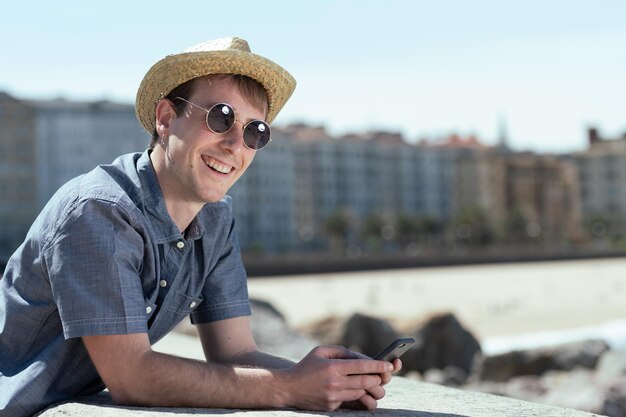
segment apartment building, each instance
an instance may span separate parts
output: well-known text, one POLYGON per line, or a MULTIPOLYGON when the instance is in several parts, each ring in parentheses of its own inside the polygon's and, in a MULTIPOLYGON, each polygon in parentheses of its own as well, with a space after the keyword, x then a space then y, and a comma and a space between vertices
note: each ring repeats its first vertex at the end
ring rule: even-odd
POLYGON ((24 100, 15 98, 5 93, 0 93, 0 223, 0 257, 6 259, 20 244, 35 217, 58 188, 73 177, 89 171, 99 164, 109 163, 123 153, 142 151, 149 145, 149 136, 136 121, 133 105, 119 104, 105 101, 95 102, 79 102, 63 100, 24 100))
POLYGON ((606 139, 601 136, 597 129, 591 127, 588 131, 589 145, 587 151, 576 153, 572 157, 576 163, 582 203, 582 214, 587 222, 600 222, 610 229, 611 233, 617 235, 626 235, 626 137, 606 139))
POLYGON ((515 153, 505 156, 499 156, 494 164, 503 172, 504 188, 492 190, 498 204, 496 211, 506 216, 517 210, 528 221, 527 235, 532 238, 540 238, 551 241, 568 240, 579 240, 581 233, 582 211, 579 191, 580 187, 576 173, 576 166, 570 161, 564 158, 550 155, 538 155, 530 153, 515 153))
POLYGON ((445 153, 448 159, 443 165, 451 178, 444 182, 450 186, 446 193, 450 199, 444 204, 449 210, 448 214, 455 215, 467 210, 480 210, 486 215, 492 230, 505 234, 510 232, 508 224, 513 216, 518 216, 518 221, 525 223, 525 238, 557 241, 562 239, 575 240, 580 238, 582 215, 578 178, 576 174, 576 166, 567 158, 523 152, 513 152, 502 146, 494 147, 483 146, 474 137, 462 138, 455 135, 431 146, 445 153))
POLYGON ((340 212, 348 223, 346 243, 362 240, 361 231, 368 218, 375 216, 390 226, 399 214, 413 215, 422 214, 444 219, 452 215, 448 205, 451 176, 448 164, 452 160, 446 152, 408 145, 399 134, 376 132, 333 138, 323 128, 303 125, 292 125, 275 131, 273 140, 267 152, 257 152, 253 165, 229 193, 234 197, 238 237, 243 250, 270 252, 325 249, 328 245, 329 235, 326 225, 328 219, 340 212))
POLYGON ((63 100, 26 101, 34 112, 35 150, 37 161, 37 207, 41 209, 58 188, 66 182, 78 175, 89 171, 98 165, 112 162, 118 156, 127 153, 144 151, 150 142, 149 136, 138 123, 134 114, 134 106, 103 101, 93 102, 79 102, 63 100))
POLYGON ((286 251, 294 247, 297 242, 296 213, 294 209, 296 182, 294 166, 295 161, 292 144, 287 136, 277 129, 273 129, 271 142, 267 147, 256 153, 253 163, 249 166, 246 172, 231 189, 228 194, 233 198, 233 209, 237 234, 242 249, 251 252, 279 252, 286 251))
MULTIPOLYGON (((589 150, 569 158, 508 151, 505 146, 485 147, 476 138, 453 135, 436 141, 408 144, 399 133, 371 132, 334 137, 322 127, 296 124, 273 129, 273 138, 268 148, 256 153, 255 161, 230 192, 233 198, 237 233, 243 250, 272 253, 326 249, 330 240, 326 224, 330 217, 340 212, 348 222, 347 243, 359 242, 364 224, 373 216, 392 226, 399 215, 431 217, 447 223, 465 209, 477 207, 485 212, 494 227, 500 227, 513 212, 521 213, 528 226, 527 234, 551 239, 568 238, 579 233, 583 215, 610 215, 615 222, 622 218, 626 226, 626 140, 604 141, 595 136, 589 150)), ((149 137, 136 122, 133 106, 107 102, 78 102, 62 100, 22 100, 0 93, 0 222, 0 256, 6 257, 22 240, 31 222, 52 194, 66 181, 124 153, 142 151, 149 144, 149 137)))
POLYGON ((36 167, 37 163, 35 149, 36 138, 35 125, 35 113, 32 107, 4 93, 0 93, 0 257, 4 258, 18 246, 35 217, 37 213, 36 179, 36 167))

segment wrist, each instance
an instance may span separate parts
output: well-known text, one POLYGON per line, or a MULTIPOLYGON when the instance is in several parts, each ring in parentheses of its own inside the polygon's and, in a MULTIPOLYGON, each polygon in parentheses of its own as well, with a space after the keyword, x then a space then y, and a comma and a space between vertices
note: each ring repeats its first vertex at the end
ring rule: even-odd
POLYGON ((295 386, 292 381, 291 368, 273 370, 272 373, 275 383, 273 389, 274 397, 277 407, 282 408, 294 407, 293 388, 295 386))

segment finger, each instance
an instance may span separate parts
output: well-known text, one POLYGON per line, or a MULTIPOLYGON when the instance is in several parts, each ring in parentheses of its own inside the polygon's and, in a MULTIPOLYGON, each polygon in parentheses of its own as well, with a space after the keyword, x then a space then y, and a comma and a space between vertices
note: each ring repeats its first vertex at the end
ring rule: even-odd
POLYGON ((352 359, 339 362, 340 372, 347 375, 352 374, 378 374, 393 372, 393 365, 389 362, 374 360, 352 359))
POLYGON ((393 362, 393 364, 394 368, 393 373, 395 373, 402 369, 402 361, 398 358, 396 358, 393 362))
POLYGON ((353 401, 359 400, 362 396, 369 395, 366 390, 360 389, 346 389, 337 392, 333 397, 332 401, 348 402, 353 401))
POLYGON ((367 393, 373 398, 376 400, 381 400, 379 399, 385 398, 384 397, 386 393, 385 389, 381 386, 374 386, 376 387, 369 388, 367 389, 367 393))
POLYGON ((330 359, 357 359, 359 358, 357 354, 341 346, 320 346, 313 349, 312 353, 319 357, 330 359))
POLYGON ((359 401, 360 403, 369 410, 375 410, 377 407, 377 401, 371 396, 369 395, 365 395, 361 397, 360 396, 359 401))
POLYGON ((355 360, 356 359, 374 359, 362 353, 358 352, 353 352, 356 356, 355 360))
POLYGON ((392 379, 392 375, 398 372, 402 369, 402 361, 398 358, 396 358, 392 363, 394 368, 392 372, 390 373, 384 373, 380 375, 382 380, 382 381, 381 385, 385 385, 389 383, 392 379))
POLYGON ((384 373, 379 375, 381 378, 381 385, 385 385, 389 383, 390 382, 392 378, 392 374, 390 373, 384 373))
POLYGON ((340 386, 346 389, 367 389, 381 385, 381 379, 379 375, 371 374, 359 374, 357 375, 350 375, 343 378, 341 380, 340 386))

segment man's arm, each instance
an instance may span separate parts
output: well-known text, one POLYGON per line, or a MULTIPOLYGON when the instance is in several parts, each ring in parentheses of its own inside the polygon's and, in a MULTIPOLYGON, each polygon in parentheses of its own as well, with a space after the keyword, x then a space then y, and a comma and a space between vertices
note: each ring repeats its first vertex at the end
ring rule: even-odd
POLYGON ((82 337, 92 360, 116 403, 149 406, 244 408, 263 408, 286 407, 321 410, 334 410, 343 402, 356 400, 365 395, 367 390, 376 389, 381 383, 381 379, 377 374, 388 372, 387 363, 371 360, 337 359, 349 357, 350 352, 342 348, 316 348, 299 363, 287 369, 276 370, 209 363, 176 357, 152 351, 147 334, 93 336, 82 337))
MULTIPOLYGON (((286 359, 273 356, 258 350, 251 328, 248 315, 240 317, 203 324, 197 326, 207 361, 228 364, 253 366, 271 369, 284 369, 292 367, 294 363, 286 359)), ((384 388, 379 385, 368 389, 366 393, 354 403, 344 405, 353 408, 362 408, 375 409, 377 405, 377 400, 382 398, 385 394, 384 388)), ((363 355, 339 349, 338 358, 349 359, 371 359, 363 355)), ((379 374, 382 380, 381 385, 387 384, 391 378, 391 372, 379 374)), ((398 371, 402 367, 398 359, 394 364, 394 371, 398 371)), ((339 348, 329 348, 337 350, 339 348)))
POLYGON ((248 315, 199 325, 197 327, 207 361, 225 364, 254 366, 271 369, 284 369, 293 366, 294 362, 259 351, 253 336, 248 315))

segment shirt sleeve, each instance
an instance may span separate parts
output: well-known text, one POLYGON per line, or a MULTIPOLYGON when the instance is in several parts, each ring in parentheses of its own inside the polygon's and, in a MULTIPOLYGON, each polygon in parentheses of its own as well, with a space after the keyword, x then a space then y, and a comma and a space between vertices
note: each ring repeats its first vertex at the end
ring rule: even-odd
POLYGON ((143 257, 143 238, 132 225, 129 215, 117 204, 101 200, 88 200, 78 204, 58 227, 51 240, 44 245, 43 255, 54 299, 58 309, 66 339, 93 335, 147 333, 147 317, 144 298, 139 275, 143 257))
POLYGON ((237 317, 251 315, 247 285, 247 275, 241 257, 239 245, 235 231, 233 216, 225 228, 228 235, 223 248, 222 254, 213 268, 205 282, 202 293, 204 300, 191 315, 191 320, 193 324, 205 323, 237 317))

